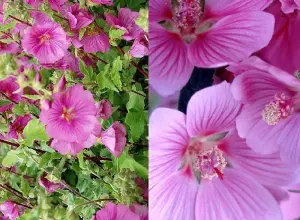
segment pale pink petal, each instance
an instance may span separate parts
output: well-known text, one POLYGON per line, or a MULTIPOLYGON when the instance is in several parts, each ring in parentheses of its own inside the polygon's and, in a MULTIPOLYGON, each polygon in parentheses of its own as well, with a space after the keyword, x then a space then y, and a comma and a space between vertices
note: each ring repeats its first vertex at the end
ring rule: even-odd
POLYGON ((289 196, 287 191, 282 189, 282 188, 271 186, 264 186, 273 196, 278 203, 282 203, 281 202, 286 200, 290 197, 289 196))
POLYGON ((272 4, 272 0, 229 0, 231 1, 225 0, 206 0, 205 3, 205 16, 209 18, 216 17, 221 17, 238 13, 243 12, 255 11, 259 11, 265 9, 271 2, 272 4))
POLYGON ((180 36, 174 33, 170 33, 168 32, 158 24, 150 24, 150 73, 150 85, 161 95, 166 96, 171 95, 182 88, 188 81, 191 75, 192 71, 194 67, 189 61, 187 57, 187 46, 181 38, 180 36))
POLYGON ((184 220, 182 219, 191 220, 196 220, 195 211, 195 201, 199 185, 196 182, 196 181, 187 176, 178 173, 167 177, 167 179, 160 181, 160 183, 150 190, 150 201, 149 214, 151 219, 160 220, 184 220))
POLYGON ((202 181, 195 205, 196 220, 245 220, 270 220, 268 219, 277 220, 282 220, 280 209, 276 201, 273 197, 265 188, 253 179, 243 173, 233 169, 226 169, 224 173, 224 179, 215 178, 209 181, 202 181))
POLYGON ((224 17, 215 24, 208 31, 198 35, 197 39, 190 45, 188 55, 191 63, 200 67, 218 67, 227 65, 229 63, 236 63, 248 57, 253 53, 261 49, 267 45, 271 39, 274 29, 274 17, 268 13, 262 12, 245 12, 224 17))
POLYGON ((255 179, 262 184, 266 185, 283 186, 292 183, 296 178, 296 172, 295 174, 296 165, 287 164, 282 161, 278 152, 272 154, 264 155, 256 153, 251 149, 247 145, 245 141, 239 137, 235 131, 230 137, 227 141, 228 143, 226 150, 232 166, 250 175, 255 179))
POLYGON ((165 108, 157 108, 152 114, 150 118, 149 129, 150 127, 149 136, 149 148, 150 153, 149 158, 149 166, 150 184, 150 188, 169 176, 173 173, 177 171, 181 164, 182 157, 187 149, 189 142, 189 138, 187 134, 185 122, 185 115, 179 111, 165 108))
MULTIPOLYGON (((274 78, 270 73, 264 72, 260 70, 250 70, 236 77, 231 87, 231 91, 235 99, 240 101, 245 104, 248 103, 254 103, 261 100, 259 99, 264 99, 266 104, 273 100, 275 95, 288 91, 287 90, 286 86, 282 83, 274 78)), ((264 108, 260 109, 263 110, 264 108)))
POLYGON ((171 1, 169 0, 151 0, 149 3, 149 14, 150 12, 149 20, 152 22, 158 22, 160 21, 172 19, 173 15, 171 7, 171 1))
POLYGON ((239 102, 234 99, 230 91, 230 86, 227 82, 223 82, 223 83, 201 90, 193 95, 188 105, 187 110, 187 128, 188 132, 191 137, 201 136, 205 136, 217 133, 225 132, 231 130, 235 128, 235 122, 236 118, 240 111, 241 105, 239 102))

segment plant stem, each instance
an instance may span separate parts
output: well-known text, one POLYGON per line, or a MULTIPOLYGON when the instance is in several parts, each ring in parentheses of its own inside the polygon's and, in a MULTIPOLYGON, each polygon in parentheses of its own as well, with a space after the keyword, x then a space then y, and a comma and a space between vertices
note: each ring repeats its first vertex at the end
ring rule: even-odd
POLYGON ((143 94, 133 90, 130 91, 138 95, 142 96, 146 98, 147 96, 143 94))
MULTIPOLYGON (((33 25, 29 23, 18 18, 11 15, 9 15, 9 17, 21 23, 25 24, 29 26, 31 26, 33 25)), ((1 12, 0 13, 1 15, 5 15, 1 12)))
POLYGON ((84 203, 81 204, 76 206, 75 209, 79 207, 91 204, 105 201, 114 201, 117 199, 113 199, 111 198, 109 199, 104 199, 94 200, 84 203))
POLYGON ((4 143, 15 147, 19 147, 19 144, 11 142, 1 139, 0 138, 0 143, 4 143))
POLYGON ((29 201, 18 194, 19 192, 10 187, 8 187, 5 185, 0 184, 0 187, 4 189, 12 194, 26 203, 26 205, 27 205, 32 208, 32 206, 31 206, 29 201))

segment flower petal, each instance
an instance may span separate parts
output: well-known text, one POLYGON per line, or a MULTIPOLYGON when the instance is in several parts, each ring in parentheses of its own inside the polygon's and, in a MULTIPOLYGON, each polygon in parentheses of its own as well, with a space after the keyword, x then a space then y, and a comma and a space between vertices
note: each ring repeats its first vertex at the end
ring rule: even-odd
POLYGON ((221 17, 238 13, 242 12, 257 11, 265 9, 271 2, 272 4, 272 0, 229 0, 231 1, 225 0, 206 0, 205 3, 205 12, 206 17, 210 18, 213 17, 221 17))
POLYGON ((201 187, 197 196, 195 208, 196 216, 196 220, 218 220, 222 219, 238 220, 245 219, 250 220, 265 219, 280 220, 282 219, 280 209, 276 201, 270 193, 261 185, 254 180, 243 173, 232 169, 226 169, 224 175, 224 179, 214 178, 213 180, 201 182, 201 187))
POLYGON ((151 0, 149 3, 149 11, 150 15, 149 20, 152 22, 157 22, 165 20, 172 19, 173 14, 172 16, 171 1, 169 0, 151 0))
POLYGON ((158 108, 151 114, 149 126, 150 127, 149 138, 149 143, 150 151, 149 162, 150 188, 151 188, 173 173, 177 171, 181 164, 181 160, 188 146, 189 140, 186 130, 185 123, 185 115, 179 111, 165 108, 158 108))
POLYGON ((189 47, 188 55, 191 63, 199 67, 217 67, 224 66, 231 62, 233 63, 241 61, 251 55, 252 53, 261 49, 267 45, 271 39, 274 29, 274 17, 268 13, 262 12, 245 12, 224 17, 215 24, 207 31, 198 35, 195 41, 189 47))
POLYGON ((196 183, 189 177, 178 173, 169 177, 164 181, 157 185, 152 189, 150 191, 150 205, 149 209, 150 215, 150 219, 161 220, 181 220, 185 219, 190 220, 195 220, 195 200, 197 193, 198 187, 196 183))
POLYGON ((278 152, 276 153, 265 155, 256 153, 247 146, 245 140, 241 139, 235 131, 226 142, 228 143, 227 148, 229 155, 230 161, 233 167, 238 169, 250 175, 255 179, 262 184, 267 185, 282 186, 290 184, 296 178, 295 173, 296 166, 287 163, 283 163, 278 152))
POLYGON ((179 35, 172 33, 168 32, 158 24, 150 24, 150 73, 150 83, 153 88, 161 95, 166 96, 171 95, 182 88, 188 81, 191 75, 192 71, 194 67, 189 61, 186 55, 187 53, 187 47, 179 35))
POLYGON ((235 127, 235 122, 236 118, 240 111, 241 106, 239 102, 234 99, 230 91, 230 85, 226 82, 221 83, 221 84, 207 88, 195 93, 189 102, 187 110, 187 127, 188 133, 191 137, 195 137, 200 135, 205 136, 217 133, 225 132, 230 130, 235 127))

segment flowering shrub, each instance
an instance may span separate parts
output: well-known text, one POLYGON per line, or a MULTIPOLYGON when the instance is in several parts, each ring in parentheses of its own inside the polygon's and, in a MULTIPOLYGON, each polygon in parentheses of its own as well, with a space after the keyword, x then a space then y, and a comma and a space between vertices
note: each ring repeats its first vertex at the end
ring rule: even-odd
POLYGON ((148 47, 148 16, 146 0, 131 1, 107 0, 70 1, 64 0, 1 0, 0 9, 0 174, 0 219, 62 219, 97 219, 113 220, 120 219, 148 219, 147 203, 148 199, 148 173, 147 124, 148 116, 146 94, 148 71, 147 63, 148 47))
POLYGON ((150 18, 150 85, 153 89, 152 93, 149 140, 150 216, 156 220, 216 220, 220 219, 233 220, 243 219, 252 220, 284 220, 299 219, 299 215, 300 151, 300 93, 299 56, 300 48, 297 40, 299 36, 300 4, 298 0, 166 0, 151 0, 149 8, 150 18))

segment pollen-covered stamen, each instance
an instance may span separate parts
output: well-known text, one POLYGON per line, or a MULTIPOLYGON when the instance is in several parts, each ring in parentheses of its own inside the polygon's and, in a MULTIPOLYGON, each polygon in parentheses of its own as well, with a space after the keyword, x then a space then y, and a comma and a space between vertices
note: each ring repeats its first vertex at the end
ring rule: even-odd
POLYGON ((197 152, 193 150, 192 152, 193 156, 193 160, 192 164, 194 171, 198 171, 199 172, 201 177, 207 179, 211 180, 214 177, 218 177, 222 179, 223 179, 223 171, 227 164, 226 160, 223 155, 222 151, 216 146, 213 147, 207 150, 197 152))
POLYGON ((49 42, 51 40, 51 36, 48 34, 46 33, 39 37, 40 39, 40 43, 49 42))
POLYGON ((203 13, 202 9, 203 11, 202 4, 203 0, 173 0, 173 2, 174 14, 173 19, 177 26, 181 31, 182 32, 190 32, 197 27, 200 21, 201 16, 203 13))
POLYGON ((72 108, 69 108, 69 109, 65 107, 63 107, 63 111, 61 117, 62 118, 66 120, 68 122, 69 122, 75 118, 75 115, 72 108))
POLYGON ((283 93, 281 94, 276 94, 275 96, 275 100, 266 105, 265 109, 263 110, 262 117, 265 122, 270 125, 276 125, 280 120, 288 118, 292 113, 294 110, 294 103, 292 99, 285 94, 283 93))

